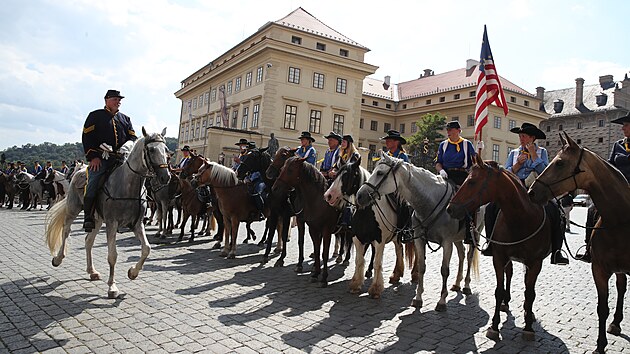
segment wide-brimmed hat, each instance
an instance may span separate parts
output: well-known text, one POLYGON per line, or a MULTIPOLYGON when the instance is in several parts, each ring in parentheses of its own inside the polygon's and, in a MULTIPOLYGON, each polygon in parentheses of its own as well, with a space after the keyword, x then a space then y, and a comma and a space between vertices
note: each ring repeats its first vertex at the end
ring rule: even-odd
POLYGON ((302 138, 308 139, 312 142, 316 141, 315 140, 311 135, 311 133, 304 130, 298 138, 299 139, 304 139, 302 138))
POLYGON ((454 120, 449 122, 446 125, 446 129, 456 128, 457 129, 461 129, 461 126, 459 122, 454 120))
POLYGON ((618 124, 622 124, 626 122, 630 122, 630 115, 626 115, 626 116, 615 119, 611 121, 611 123, 618 124))
POLYGON ((352 136, 348 134, 349 135, 344 135, 342 138, 342 139, 347 141, 351 143, 355 142, 354 141, 352 136))
POLYGON ((181 149, 181 151, 186 151, 190 152, 190 147, 188 145, 184 145, 181 149))
POLYGON ((114 97, 124 98, 125 97, 120 94, 120 91, 111 89, 107 91, 104 98, 106 99, 114 97))
POLYGON ((528 135, 533 136, 538 139, 546 139, 546 136, 544 132, 534 125, 526 122, 521 125, 521 127, 517 127, 510 129, 510 132, 518 134, 522 133, 528 135))
POLYGON ((242 138, 239 140, 240 141, 234 144, 238 146, 243 145, 248 145, 249 143, 248 139, 242 138))
POLYGON ((330 134, 323 137, 327 139, 331 138, 336 138, 340 143, 342 139, 342 137, 340 134, 331 131, 332 132, 328 133, 330 134))
POLYGON ((255 141, 249 141, 248 144, 248 149, 253 149, 257 148, 256 143, 255 141))
POLYGON ((402 145, 406 144, 406 139, 402 137, 398 131, 394 130, 388 130, 387 135, 383 137, 379 138, 382 140, 390 139, 394 139, 400 141, 402 145))

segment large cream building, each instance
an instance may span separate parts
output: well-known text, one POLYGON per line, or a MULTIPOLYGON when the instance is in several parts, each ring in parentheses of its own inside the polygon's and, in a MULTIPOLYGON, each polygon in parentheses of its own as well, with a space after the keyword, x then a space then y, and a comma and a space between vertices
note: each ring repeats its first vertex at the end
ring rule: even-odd
MULTIPOLYGON (((342 134, 352 134, 359 145, 371 150, 383 148, 383 142, 379 139, 389 129, 398 129, 405 137, 415 133, 415 123, 423 114, 439 112, 451 119, 460 119, 465 137, 471 137, 473 132, 472 115, 474 111, 477 70, 464 68, 440 74, 427 70, 416 80, 395 84, 367 77, 375 73, 377 67, 363 61, 369 49, 327 26, 302 8, 298 8, 280 20, 266 23, 258 31, 182 81, 181 87, 175 94, 182 102, 180 121, 179 146, 187 145, 213 160, 226 155, 225 164, 229 165, 231 156, 237 154, 235 143, 242 137, 256 142, 258 146, 266 146, 272 132, 282 145, 297 146, 301 131, 310 131, 316 139, 315 146, 321 159, 327 146, 323 136, 332 130, 342 134)), ((504 162, 509 149, 518 145, 517 135, 508 132, 510 128, 528 122, 537 125, 549 116, 541 108, 541 99, 503 78, 502 83, 510 109, 508 117, 503 117, 501 110, 494 106, 490 106, 490 120, 484 131, 486 146, 483 157, 504 162)))

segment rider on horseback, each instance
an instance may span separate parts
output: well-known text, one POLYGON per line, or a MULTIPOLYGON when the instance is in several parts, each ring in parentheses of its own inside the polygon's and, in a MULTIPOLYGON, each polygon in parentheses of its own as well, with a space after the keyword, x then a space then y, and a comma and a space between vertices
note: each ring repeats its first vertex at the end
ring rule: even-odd
POLYGON ((333 168, 337 161, 339 157, 339 146, 342 141, 342 136, 335 132, 331 131, 329 135, 323 137, 328 139, 328 143, 329 149, 325 153, 325 155, 320 167, 320 171, 328 181, 328 185, 330 185, 330 182, 335 178, 328 173, 333 172, 333 168))
POLYGON ((174 172, 179 174, 185 167, 190 161, 191 157, 190 152, 190 148, 188 145, 184 145, 184 147, 180 149, 183 155, 183 156, 176 168, 173 169, 173 173, 174 172))
POLYGON ((241 138, 235 145, 239 147, 239 156, 237 156, 233 157, 233 163, 232 168, 235 172, 236 171, 241 162, 241 158, 248 152, 248 147, 250 143, 247 139, 243 138, 241 138))
POLYGON ((304 130, 299 138, 301 146, 296 150, 295 155, 306 159, 306 162, 311 163, 309 164, 315 165, 317 158, 317 152, 312 144, 315 140, 311 135, 311 133, 304 130))
POLYGON ((124 97, 116 90, 108 90, 105 96, 105 107, 90 113, 85 122, 82 137, 82 141, 86 157, 89 162, 87 173, 87 181, 84 198, 84 219, 83 228, 90 233, 95 226, 94 217, 94 209, 95 199, 100 179, 117 163, 117 159, 113 158, 124 143, 130 140, 135 141, 137 138, 129 117, 119 111, 120 102, 124 97))
MULTIPOLYGON (((248 188, 251 196, 253 197, 255 205, 258 211, 258 215, 252 215, 252 219, 255 221, 260 221, 266 219, 263 212, 266 198, 267 197, 265 192, 266 186, 262 176, 261 171, 253 171, 244 178, 244 182, 248 184, 248 188)), ((247 149, 246 153, 251 151, 257 149, 255 141, 249 141, 247 145, 247 149)))

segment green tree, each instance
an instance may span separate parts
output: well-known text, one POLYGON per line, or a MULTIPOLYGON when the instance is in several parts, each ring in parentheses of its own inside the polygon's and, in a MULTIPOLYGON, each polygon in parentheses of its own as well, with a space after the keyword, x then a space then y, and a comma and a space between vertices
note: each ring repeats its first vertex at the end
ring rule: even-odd
POLYGON ((434 161, 436 154, 438 145, 445 137, 441 132, 445 129, 446 117, 437 111, 436 113, 428 113, 424 115, 415 123, 418 129, 408 140, 408 145, 411 162, 415 165, 429 170, 435 172, 434 161))

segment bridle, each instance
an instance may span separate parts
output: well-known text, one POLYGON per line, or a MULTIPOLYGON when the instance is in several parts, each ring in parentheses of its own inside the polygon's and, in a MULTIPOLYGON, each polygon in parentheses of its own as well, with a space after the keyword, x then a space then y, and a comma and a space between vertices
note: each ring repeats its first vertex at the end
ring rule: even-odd
POLYGON ((572 178, 576 189, 578 189, 578 186, 576 178, 577 175, 586 171, 579 168, 583 158, 584 148, 580 148, 580 152, 579 156, 578 161, 572 173, 572 174, 557 181, 549 183, 543 181, 539 178, 536 179, 536 181, 546 187, 550 191, 552 196, 555 195, 551 187, 555 185, 563 182, 568 179, 572 178))
POLYGON ((150 178, 156 176, 155 170, 158 169, 168 168, 168 164, 157 164, 152 161, 148 151, 149 147, 148 148, 149 144, 154 143, 161 143, 165 144, 165 142, 159 134, 157 137, 144 141, 143 154, 143 163, 147 168, 148 172, 147 174, 143 174, 133 169, 129 163, 129 159, 126 159, 125 163, 126 163, 128 167, 133 173, 145 178, 150 178))
MULTIPOLYGON (((402 159, 392 165, 384 162, 380 163, 389 167, 389 170, 383 175, 381 180, 375 185, 371 184, 368 180, 363 184, 372 190, 368 194, 371 200, 374 201, 381 198, 381 194, 380 194, 379 190, 381 186, 387 178, 389 174, 396 171, 402 164, 402 159)), ((395 189, 398 189, 398 185, 395 173, 393 175, 395 185, 395 189)))

